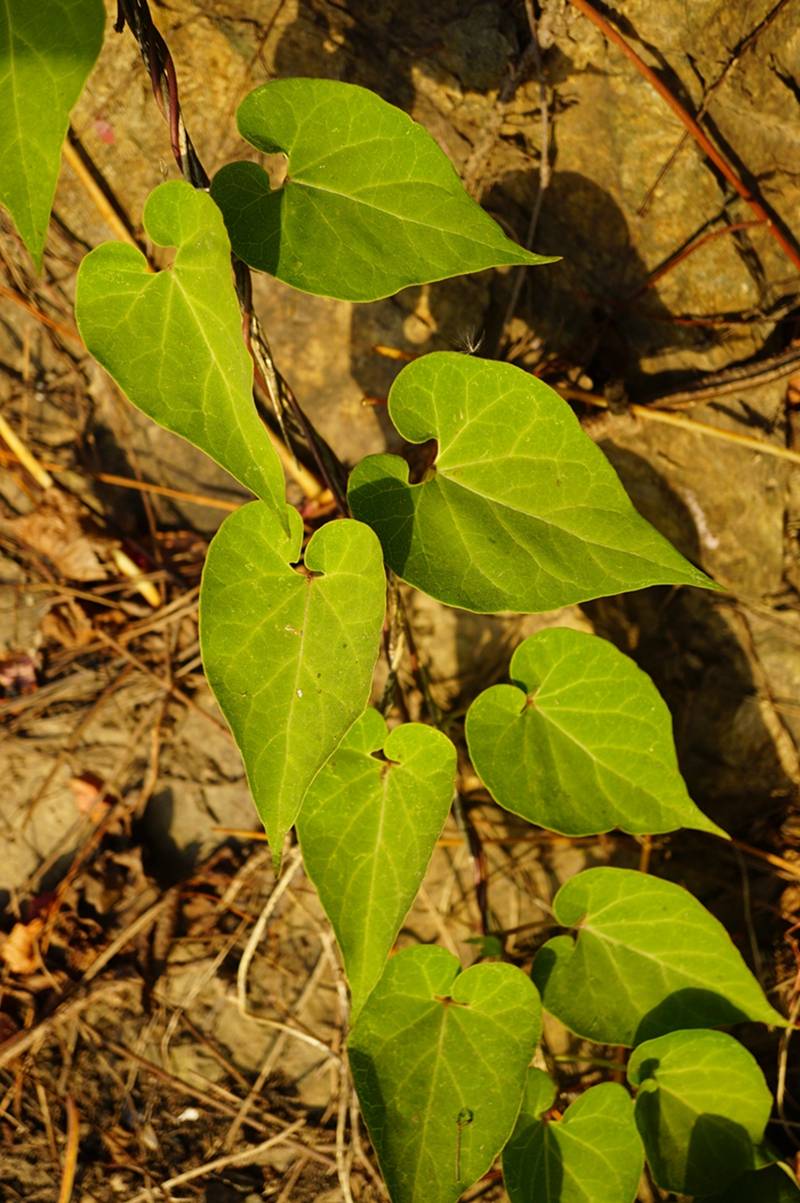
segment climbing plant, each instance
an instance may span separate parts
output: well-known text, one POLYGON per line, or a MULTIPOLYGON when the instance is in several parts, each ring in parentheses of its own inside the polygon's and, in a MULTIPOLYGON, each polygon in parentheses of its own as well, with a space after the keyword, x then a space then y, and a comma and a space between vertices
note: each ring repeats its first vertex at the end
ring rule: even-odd
MULTIPOLYGON (((394 662, 379 708, 369 705, 381 642, 390 647, 398 608, 385 603, 408 586, 464 611, 534 613, 657 584, 713 590, 717 587, 638 514, 609 463, 553 389, 515 366, 448 351, 424 355, 399 371, 388 400, 389 418, 406 445, 436 443, 415 477, 404 455, 372 455, 355 465, 348 479, 279 376, 249 303, 248 269, 263 271, 304 292, 363 304, 412 285, 505 265, 543 267, 550 261, 519 246, 469 197, 444 152, 409 116, 363 88, 329 80, 277 79, 255 89, 238 107, 238 128, 253 149, 286 156, 286 179, 277 189, 254 161, 230 163, 208 180, 163 77, 170 58, 144 0, 124 0, 116 25, 133 29, 169 115, 176 157, 186 178, 159 184, 147 200, 142 222, 152 244, 176 249, 172 267, 158 272, 134 246, 109 242, 89 252, 77 273, 76 319, 87 348, 140 410, 207 453, 255 496, 224 521, 209 548, 200 596, 200 639, 207 678, 236 740, 277 871, 292 828, 337 939, 351 994, 350 1066, 363 1115, 393 1203, 453 1203, 501 1157, 511 1203, 633 1203, 645 1159, 659 1188, 723 1202, 797 1199, 797 1187, 764 1136, 772 1102, 761 1071, 745 1048, 721 1028, 745 1021, 785 1027, 722 926, 684 888, 644 873, 609 867, 588 869, 565 882, 554 901, 554 933, 537 951, 530 971, 505 959, 498 939, 467 969, 445 949, 421 945, 391 954, 451 807, 456 777, 458 724, 400 722, 393 704, 394 662), (303 432, 337 507, 307 538, 302 518, 286 501, 281 464, 254 401, 254 383, 273 400, 282 428, 303 432), (615 1071, 562 1108, 554 1065, 540 1045, 543 1008, 586 1041, 629 1049, 626 1088, 615 1071)), ((687 828, 728 838, 692 801, 677 765, 669 713, 652 682, 630 659, 599 637, 556 627, 527 638, 510 659, 508 682, 480 691, 469 706, 462 749, 498 806, 542 828, 572 836, 620 830, 641 835, 687 828)), ((38 266, 69 113, 99 51, 104 17, 102 0, 8 0, 0 19, 0 196, 38 266)))

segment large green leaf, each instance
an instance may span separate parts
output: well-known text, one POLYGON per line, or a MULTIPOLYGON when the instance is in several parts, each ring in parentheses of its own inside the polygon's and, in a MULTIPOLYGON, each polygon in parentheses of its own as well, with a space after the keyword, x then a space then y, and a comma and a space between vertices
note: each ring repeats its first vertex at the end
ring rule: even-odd
POLYGON ((155 421, 199 447, 262 500, 269 500, 284 522, 284 481, 281 466, 253 404, 253 364, 243 342, 241 320, 232 279, 229 242, 218 209, 207 195, 180 181, 169 181, 153 190, 144 208, 144 225, 156 245, 178 247, 173 268, 153 274, 138 249, 123 243, 107 243, 92 251, 82 262, 77 278, 76 319, 87 348, 112 376, 133 403, 155 421))
POLYGON ((707 1203, 798 1203, 800 1199, 800 1190, 795 1179, 785 1167, 774 1165, 762 1170, 749 1172, 720 1193, 707 1197, 707 1203))
POLYGON ((440 731, 413 722, 387 733, 386 722, 376 710, 366 710, 317 777, 306 796, 297 825, 306 871, 317 889, 324 908, 336 932, 352 994, 352 1008, 355 1015, 380 976, 398 932, 419 888, 452 800, 456 762, 455 747, 440 731), (375 756, 382 748, 385 760, 375 756))
POLYGON ((283 152, 289 160, 284 186, 271 192, 267 175, 256 163, 240 162, 223 167, 212 182, 212 195, 222 209, 235 251, 247 263, 307 292, 354 301, 373 301, 406 287, 506 264, 534 264, 553 261, 529 252, 508 239, 497 224, 468 196, 449 160, 426 131, 403 112, 364 88, 333 80, 287 79, 264 84, 245 97, 236 114, 242 137, 264 153, 283 152))
POLYGON ((518 367, 451 352, 436 352, 412 362, 401 371, 389 392, 389 415, 400 434, 411 443, 438 440, 437 462, 420 484, 410 485, 408 463, 395 455, 366 457, 350 475, 349 498, 354 515, 372 526, 379 535, 388 565, 403 579, 444 603, 475 611, 544 611, 592 598, 661 583, 714 586, 635 511, 608 461, 579 425, 568 405, 549 387, 518 367))
POLYGON ((628 1079, 638 1090, 635 1108, 636 1121, 654 1179, 661 1188, 685 1194, 706 1195, 719 1190, 747 1171, 764 1164, 763 1139, 772 1104, 770 1092, 755 1059, 735 1039, 724 1033, 708 1031, 676 1031, 638 1046, 628 1064, 628 1079))
POLYGON ((255 501, 228 516, 211 543, 203 574, 200 603, 200 641, 206 675, 241 751, 254 800, 269 837, 275 862, 279 863, 284 837, 296 818, 309 785, 366 706, 378 649, 385 604, 385 580, 378 542, 369 529, 351 519, 329 523, 313 534, 305 553, 305 574, 289 567, 300 559, 303 523, 292 509, 292 535, 287 538, 270 506, 255 501))
POLYGON ((642 1146, 635 1124, 632 1100, 623 1087, 612 1082, 591 1087, 568 1107, 562 1119, 548 1121, 539 1117, 549 1104, 541 1094, 541 1071, 530 1070, 526 1094, 514 1133, 503 1154, 503 1168, 505 1184, 511 1203, 631 1203, 635 1200, 644 1160, 642 1146))
POLYGON ((365 1003, 349 1039, 350 1062, 361 1107, 393 1203, 452 1203, 487 1170, 512 1132, 523 1095, 526 1070, 540 1032, 540 1002, 536 991, 527 976, 514 966, 501 963, 481 963, 460 974, 458 960, 442 948, 427 946, 405 950, 389 961, 383 976, 365 1003))
POLYGON ((59 173, 61 148, 69 123, 69 115, 100 52, 106 14, 101 0, 7 0, 0 7, 0 202, 9 209, 19 232, 38 267, 41 263, 47 228, 59 173))
POLYGON ((532 973, 545 1007, 575 1033, 597 1042, 631 1046, 674 1029, 730 1024, 747 1019, 785 1026, 783 1018, 772 1008, 721 924, 688 892, 676 884, 630 870, 603 867, 581 872, 560 888, 553 906, 557 923, 578 929, 577 941, 566 935, 549 940, 535 957, 532 973))
POLYGON ((514 653, 509 670, 513 685, 494 685, 474 699, 466 719, 466 734, 473 765, 496 801, 506 809, 543 827, 569 835, 588 835, 616 828, 635 833, 671 831, 681 826, 724 834, 690 799, 677 764, 669 712, 649 677, 628 657, 599 637, 568 629, 547 629, 525 640, 514 653))

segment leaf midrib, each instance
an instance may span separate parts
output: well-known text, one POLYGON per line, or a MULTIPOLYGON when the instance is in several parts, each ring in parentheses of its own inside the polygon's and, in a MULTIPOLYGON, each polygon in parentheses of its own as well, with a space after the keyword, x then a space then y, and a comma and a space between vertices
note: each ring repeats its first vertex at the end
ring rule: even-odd
MULTIPOLYGON (((488 242, 474 237, 470 234, 465 235, 463 231, 419 220, 410 216, 401 215, 345 192, 316 183, 311 183, 293 176, 283 186, 288 195, 293 187, 307 190, 311 192, 319 192, 329 194, 349 203, 363 207, 404 224, 419 226, 423 229, 449 235, 467 240, 475 245, 496 251, 503 242, 488 242)), ((448 196, 452 198, 452 194, 440 185, 433 185, 448 196)))
MULTIPOLYGON (((515 508, 504 500, 494 498, 471 487, 449 476, 445 470, 437 474, 454 487, 461 490, 489 505, 505 512, 538 522, 589 547, 594 547, 628 556, 648 564, 659 566, 659 561, 648 559, 640 553, 601 542, 595 538, 590 539, 581 534, 577 534, 549 518, 539 514, 535 514, 515 508)), ((593 514, 605 514, 615 518, 626 518, 622 511, 580 505, 570 507, 570 511, 578 509, 585 509, 593 514)), ((434 481, 411 487, 424 488, 434 481)))
MULTIPOLYGON (((585 923, 579 930, 583 933, 591 934, 599 943, 612 947, 620 948, 642 959, 656 964, 661 970, 664 977, 670 974, 692 986, 699 987, 723 998, 727 1001, 731 1001, 727 994, 723 994, 719 988, 710 988, 708 981, 691 976, 679 968, 675 968, 661 960, 655 955, 647 952, 636 946, 631 945, 585 923)), ((691 953, 692 949, 678 949, 678 953, 691 953)), ((738 1003, 732 1005, 739 1007, 738 1003)), ((714 957, 718 961, 720 957, 714 957)))

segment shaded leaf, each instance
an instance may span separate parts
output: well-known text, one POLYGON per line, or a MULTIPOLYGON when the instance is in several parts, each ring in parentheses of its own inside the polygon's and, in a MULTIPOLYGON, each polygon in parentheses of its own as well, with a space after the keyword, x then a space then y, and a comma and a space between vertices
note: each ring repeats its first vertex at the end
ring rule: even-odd
POLYGON ((410 485, 408 463, 394 455, 367 456, 351 473, 348 494, 353 514, 373 527, 381 540, 388 565, 399 577, 444 603, 477 612, 549 610, 588 599, 660 583, 715 587, 635 511, 609 462, 581 428, 568 405, 545 384, 515 366, 451 352, 435 352, 406 365, 389 391, 389 412, 396 429, 410 443, 438 440, 437 460, 422 484, 410 485))
POLYGON ((536 264, 553 260, 529 252, 508 239, 501 229, 467 194, 453 167, 431 136, 405 113, 364 88, 334 80, 286 79, 267 83, 251 92, 239 106, 236 122, 243 137, 262 152, 284 152, 288 158, 287 177, 281 188, 271 191, 267 174, 253 162, 238 162, 222 168, 212 182, 212 195, 222 209, 235 251, 247 263, 305 291, 352 301, 371 301, 393 294, 402 288, 505 264, 536 264))
POLYGON ((0 11, 0 202, 10 211, 20 235, 39 269, 60 168, 61 148, 68 129, 70 113, 101 50, 106 14, 101 0, 6 0, 0 11))
POLYGON ((254 800, 269 837, 275 862, 279 863, 284 837, 296 819, 309 784, 366 706, 378 649, 385 604, 385 580, 378 542, 368 528, 351 520, 331 522, 312 535, 305 552, 305 574, 289 567, 300 559, 303 523, 292 509, 292 536, 285 536, 271 507, 256 501, 229 515, 211 542, 203 574, 200 603, 200 639, 206 675, 242 754, 254 800))
POLYGON ((506 809, 550 830, 576 836, 604 832, 616 827, 632 833, 663 832, 685 827, 725 834, 691 801, 677 764, 670 713, 649 677, 629 658, 603 639, 579 631, 551 628, 529 637, 515 650, 508 673, 515 684, 493 686, 474 699, 466 719, 466 735, 473 766, 497 802, 506 809))
POLYGON ((635 1108, 636 1121, 655 1182, 664 1189, 692 1195, 706 1195, 734 1181, 740 1175, 763 1164, 764 1154, 761 1147, 772 1104, 770 1092, 754 1057, 734 1039, 723 1032, 702 1031, 676 1031, 638 1046, 627 1065, 630 1084, 639 1088, 635 1108))
POLYGON ((559 925, 578 928, 577 940, 561 935, 547 942, 537 955, 531 973, 541 993, 544 1006, 576 1034, 600 1043, 632 1045, 674 1029, 729 1024, 748 1019, 785 1027, 785 1021, 770 1005, 721 924, 688 892, 676 884, 630 870, 597 867, 580 873, 563 885, 554 900, 554 914, 559 925))
POLYGON ((782 1166, 774 1165, 765 1169, 748 1173, 734 1182, 721 1193, 707 1196, 708 1203, 797 1203, 800 1198, 800 1190, 794 1177, 782 1166))
POLYGON ((623 1087, 612 1082, 591 1087, 568 1107, 561 1120, 544 1120, 539 1117, 553 1102, 541 1106, 546 1097, 536 1076, 545 1077, 540 1071, 530 1070, 526 1094, 514 1133, 503 1153, 503 1168, 505 1184, 511 1203, 631 1203, 635 1200, 644 1161, 642 1146, 635 1124, 632 1100, 623 1087))
POLYGON ((540 1032, 540 1007, 537 992, 525 974, 511 964, 478 964, 460 974, 458 960, 440 947, 426 946, 407 949, 390 960, 383 976, 364 1005, 349 1038, 350 1063, 362 1111, 393 1203, 452 1203, 488 1169, 512 1131, 523 1095, 526 1070, 540 1032))
POLYGON ((308 790, 297 825, 306 871, 317 889, 340 946, 352 996, 354 1016, 380 976, 401 925, 415 897, 450 808, 453 793, 456 762, 455 747, 440 731, 413 722, 387 732, 386 722, 376 710, 367 710, 349 732, 308 790), (386 759, 375 758, 382 748, 386 759))
POLYGON ((107 243, 93 250, 82 262, 77 278, 76 319, 86 346, 138 408, 161 425, 187 439, 273 508, 284 522, 284 482, 281 466, 253 403, 253 364, 242 340, 241 317, 232 280, 229 243, 218 209, 207 195, 182 181, 169 181, 152 191, 144 208, 144 225, 156 245, 178 247, 173 268, 153 274, 138 249, 123 243, 107 243))

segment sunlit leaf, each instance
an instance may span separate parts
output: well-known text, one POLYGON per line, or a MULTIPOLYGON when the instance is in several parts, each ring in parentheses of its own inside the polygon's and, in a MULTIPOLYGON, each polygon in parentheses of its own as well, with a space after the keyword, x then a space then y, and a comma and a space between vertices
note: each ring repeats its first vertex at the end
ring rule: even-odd
POLYGON ((61 149, 68 128, 69 115, 99 54, 103 38, 105 11, 102 0, 6 0, 0 7, 0 201, 10 211, 18 231, 39 268, 60 167, 61 149))
POLYGON ((685 1194, 708 1195, 764 1163, 763 1139, 772 1104, 770 1092, 754 1057, 734 1039, 723 1032, 702 1031, 676 1031, 640 1045, 634 1052, 628 1064, 628 1079, 638 1090, 635 1115, 653 1177, 661 1188, 685 1194))
POLYGON ((624 1087, 613 1083, 603 1083, 589 1089, 570 1105, 561 1119, 542 1119, 541 1114, 553 1101, 541 1106, 548 1095, 542 1093, 541 1071, 530 1070, 526 1094, 514 1133, 503 1153, 503 1168, 505 1184, 511 1203, 634 1203, 644 1160, 641 1141, 636 1129, 632 1100, 624 1087))
POLYGON ((525 974, 510 964, 484 963, 460 973, 457 959, 441 947, 426 946, 407 949, 390 960, 384 974, 362 1008, 349 1040, 350 1063, 361 1107, 393 1203, 454 1203, 488 1168, 512 1132, 523 1095, 526 1070, 540 1032, 540 1003, 535 989, 525 974))
POLYGON ((292 535, 287 538, 270 506, 256 501, 229 515, 212 541, 203 574, 200 604, 200 637, 205 670, 212 689, 231 728, 243 758, 253 798, 267 832, 275 861, 279 862, 284 836, 295 821, 310 783, 366 706, 378 649, 385 602, 385 580, 378 542, 369 529, 351 519, 329 523, 314 534, 305 551, 305 573, 289 567, 300 559, 303 523, 292 509, 292 535))
POLYGON ((474 699, 467 716, 466 732, 472 764, 497 802, 506 809, 548 829, 571 835, 588 835, 618 827, 630 833, 663 832, 685 827, 725 834, 692 803, 678 767, 669 712, 649 677, 630 659, 606 641, 584 632, 551 628, 533 635, 516 648, 508 671, 513 684, 493 686, 474 699))
POLYGON ((240 162, 223 167, 212 182, 212 194, 223 211, 235 252, 248 263, 304 291, 355 301, 377 300, 406 287, 506 264, 535 264, 552 261, 515 245, 465 191, 453 167, 431 136, 405 113, 364 88, 335 80, 283 79, 262 85, 247 96, 236 111, 239 130, 248 142, 266 153, 283 152, 288 158, 286 182, 271 191, 267 175, 256 163, 240 162))
POLYGON ((389 732, 379 712, 367 709, 316 778, 305 799, 297 825, 306 871, 317 889, 324 908, 336 932, 352 994, 352 1008, 355 1015, 380 976, 391 948, 419 887, 447 815, 453 795, 456 755, 451 741, 439 731, 413 722, 389 732))
POLYGON ((408 364, 392 384, 388 414, 404 439, 416 445, 436 438, 438 447, 435 463, 421 483, 410 485, 408 463, 394 455, 366 457, 351 474, 348 494, 353 514, 376 529, 388 564, 399 577, 444 603, 474 611, 545 611, 592 598, 664 583, 715 587, 635 511, 609 462, 581 428, 568 405, 549 387, 518 367, 451 352, 436 352, 408 364))
POLYGON ((219 212, 208 196, 179 180, 161 184, 149 197, 144 210, 144 226, 156 245, 178 247, 172 269, 152 274, 141 252, 126 243, 104 243, 82 261, 77 280, 76 316, 80 332, 91 354, 102 364, 134 404, 155 421, 199 447, 262 500, 270 501, 283 523, 285 509, 283 472, 253 403, 253 364, 243 342, 241 317, 232 280, 229 243, 219 212))
POLYGON ((536 956, 532 972, 545 1007, 575 1033, 599 1043, 632 1045, 671 1030, 728 1024, 747 1019, 785 1026, 783 1018, 772 1008, 721 924, 688 892, 676 884, 634 871, 606 867, 586 870, 566 882, 555 897, 554 912, 558 924, 577 929, 577 939, 564 935, 548 941, 536 956))

